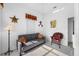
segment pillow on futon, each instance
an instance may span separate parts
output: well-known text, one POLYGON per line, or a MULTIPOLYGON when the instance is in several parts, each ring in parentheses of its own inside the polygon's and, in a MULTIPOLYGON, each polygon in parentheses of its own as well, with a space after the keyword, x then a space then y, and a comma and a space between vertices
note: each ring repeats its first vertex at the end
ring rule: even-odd
POLYGON ((44 39, 44 36, 42 34, 38 33, 37 35, 37 39, 44 39))
POLYGON ((19 42, 24 43, 24 44, 28 42, 28 38, 24 36, 22 36, 19 38, 19 42))

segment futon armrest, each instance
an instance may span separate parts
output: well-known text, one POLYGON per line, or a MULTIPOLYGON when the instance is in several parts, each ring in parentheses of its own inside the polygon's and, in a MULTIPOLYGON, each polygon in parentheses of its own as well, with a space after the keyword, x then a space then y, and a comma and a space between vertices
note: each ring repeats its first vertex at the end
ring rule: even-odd
POLYGON ((21 55, 22 57, 22 46, 21 42, 17 42, 17 49, 20 57, 21 55))
POLYGON ((19 43, 17 39, 16 42, 16 47, 19 52, 20 50, 19 51, 20 47, 21 43, 20 42, 19 43))
POLYGON ((20 57, 21 55, 22 57, 22 43, 17 40, 16 41, 16 46, 20 57))

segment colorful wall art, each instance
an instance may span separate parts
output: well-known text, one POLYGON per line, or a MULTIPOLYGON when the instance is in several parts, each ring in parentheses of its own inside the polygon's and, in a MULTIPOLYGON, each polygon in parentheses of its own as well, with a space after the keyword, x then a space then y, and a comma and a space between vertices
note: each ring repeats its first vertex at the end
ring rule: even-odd
POLYGON ((29 14, 26 13, 25 16, 25 18, 32 20, 35 20, 36 22, 37 18, 37 17, 33 15, 29 14))
POLYGON ((56 28, 56 20, 52 20, 50 23, 51 24, 51 28, 56 28))

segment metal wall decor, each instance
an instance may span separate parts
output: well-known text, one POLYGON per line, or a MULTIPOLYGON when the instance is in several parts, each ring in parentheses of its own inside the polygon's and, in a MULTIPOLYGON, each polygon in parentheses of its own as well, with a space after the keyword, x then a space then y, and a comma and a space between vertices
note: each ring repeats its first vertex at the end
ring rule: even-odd
POLYGON ((42 21, 39 21, 39 25, 37 26, 43 27, 42 21))
POLYGON ((15 17, 17 16, 12 16, 14 17, 9 17, 11 18, 13 23, 17 23, 18 18, 15 17))

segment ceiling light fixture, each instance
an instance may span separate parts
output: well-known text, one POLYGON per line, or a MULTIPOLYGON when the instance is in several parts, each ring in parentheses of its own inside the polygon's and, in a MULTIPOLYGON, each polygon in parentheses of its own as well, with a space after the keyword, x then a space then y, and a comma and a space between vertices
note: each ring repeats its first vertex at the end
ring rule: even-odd
POLYGON ((55 13, 59 12, 65 9, 63 8, 59 8, 61 9, 58 9, 52 12, 55 13))

